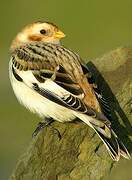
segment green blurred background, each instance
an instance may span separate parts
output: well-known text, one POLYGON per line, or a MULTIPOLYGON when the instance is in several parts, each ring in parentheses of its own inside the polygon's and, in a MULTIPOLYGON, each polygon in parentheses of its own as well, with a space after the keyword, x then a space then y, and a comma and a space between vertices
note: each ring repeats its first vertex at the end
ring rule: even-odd
MULTIPOLYGON (((21 0, 23 1, 16 0, 10 1, 5 0, 0 2, 0 73, 0 143, 0 180, 6 180, 11 173, 19 157, 25 150, 31 140, 31 135, 35 126, 39 120, 38 117, 31 114, 23 107, 19 105, 15 97, 11 88, 8 76, 9 48, 12 39, 23 26, 37 20, 44 20, 53 22, 59 26, 64 31, 67 36, 63 41, 66 46, 76 51, 85 59, 93 59, 114 48, 126 45, 132 45, 132 0, 109 0, 111 1, 103 0, 71 0, 64 1, 60 0, 43 0, 33 1, 21 0)), ((132 161, 121 160, 113 171, 108 179, 119 180, 127 180, 132 179, 132 161)))

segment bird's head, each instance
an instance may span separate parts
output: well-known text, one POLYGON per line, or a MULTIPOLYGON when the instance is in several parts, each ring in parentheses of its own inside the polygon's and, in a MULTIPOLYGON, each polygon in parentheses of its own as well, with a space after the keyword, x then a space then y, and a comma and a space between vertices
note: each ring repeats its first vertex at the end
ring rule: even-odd
POLYGON ((11 48, 12 49, 16 48, 24 44, 36 41, 50 43, 59 44, 61 39, 65 37, 65 34, 61 31, 60 31, 58 27, 52 23, 46 22, 37 22, 30 24, 23 28, 21 32, 19 32, 15 38, 12 43, 11 48))

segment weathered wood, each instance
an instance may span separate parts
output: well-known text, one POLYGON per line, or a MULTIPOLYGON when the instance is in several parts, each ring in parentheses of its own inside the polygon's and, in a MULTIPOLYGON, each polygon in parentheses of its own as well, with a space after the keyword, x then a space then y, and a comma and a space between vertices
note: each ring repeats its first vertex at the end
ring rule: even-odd
MULTIPOLYGON (((33 139, 30 145, 24 155, 19 159, 15 169, 10 178, 12 180, 99 180, 103 178, 106 174, 110 173, 111 169, 113 166, 113 162, 109 156, 105 147, 101 141, 91 128, 90 128, 85 124, 81 122, 76 122, 61 124, 63 123, 54 122, 51 126, 44 129, 37 137, 33 139), (58 130, 61 135, 61 140, 59 136, 58 130)), ((132 123, 132 47, 122 47, 124 48, 119 48, 108 53, 103 56, 92 61, 88 62, 88 66, 95 75, 95 77, 99 83, 101 88, 109 99, 112 111, 113 119, 113 123, 117 133, 121 138, 130 151, 132 150, 132 145, 130 141, 132 138, 132 127, 130 123, 132 123)))

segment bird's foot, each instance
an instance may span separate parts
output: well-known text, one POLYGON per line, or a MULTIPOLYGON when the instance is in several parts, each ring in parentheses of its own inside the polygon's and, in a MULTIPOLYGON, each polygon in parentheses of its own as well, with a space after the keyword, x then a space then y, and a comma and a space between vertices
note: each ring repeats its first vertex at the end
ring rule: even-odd
POLYGON ((53 128, 55 134, 58 136, 58 137, 60 141, 62 137, 58 129, 57 128, 53 128))
POLYGON ((38 136, 37 135, 42 129, 51 124, 54 120, 51 118, 45 118, 43 122, 39 122, 36 128, 32 134, 32 137, 38 136))

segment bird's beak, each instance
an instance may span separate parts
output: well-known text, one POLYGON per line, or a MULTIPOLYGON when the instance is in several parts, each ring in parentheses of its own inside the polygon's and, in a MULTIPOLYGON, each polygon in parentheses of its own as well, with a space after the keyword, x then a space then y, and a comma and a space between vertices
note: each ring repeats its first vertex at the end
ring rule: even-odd
POLYGON ((55 33, 55 38, 56 38, 60 39, 65 37, 65 34, 61 31, 60 30, 55 33))

